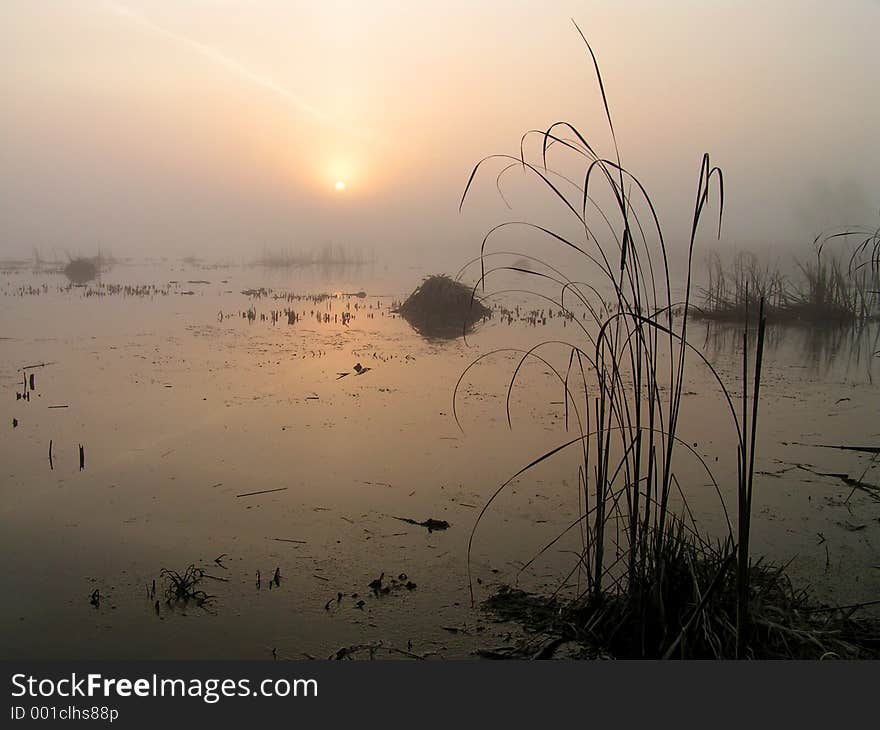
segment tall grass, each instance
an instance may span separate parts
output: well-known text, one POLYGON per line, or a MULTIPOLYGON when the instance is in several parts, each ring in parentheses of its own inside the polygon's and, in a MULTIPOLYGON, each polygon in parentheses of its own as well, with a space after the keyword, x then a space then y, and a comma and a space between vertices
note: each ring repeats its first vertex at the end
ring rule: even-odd
POLYGON ((600 67, 592 48, 578 28, 593 67, 605 113, 613 154, 606 156, 571 123, 563 121, 522 135, 519 155, 492 155, 479 161, 470 175, 461 200, 463 206, 479 173, 494 162, 502 166, 495 185, 510 171, 521 170, 556 201, 562 214, 576 224, 577 235, 529 222, 505 222, 488 231, 480 248, 480 275, 474 290, 487 298, 486 288, 495 275, 505 271, 523 279, 522 291, 532 291, 560 308, 575 325, 576 337, 564 343, 568 353, 567 367, 555 368, 542 350, 560 345, 558 340, 541 342, 526 350, 519 350, 508 394, 527 360, 534 359, 552 368, 563 390, 570 438, 537 456, 493 492, 479 513, 468 542, 468 568, 472 600, 474 596, 471 556, 477 531, 486 513, 509 485, 542 463, 574 448, 578 451, 579 512, 576 519, 540 553, 576 529, 581 547, 567 580, 576 573, 586 579, 576 602, 579 626, 593 639, 638 656, 669 656, 681 651, 699 635, 702 655, 746 656, 753 630, 750 612, 759 580, 748 556, 765 320, 762 299, 772 295, 773 285, 744 297, 744 306, 757 310, 757 331, 744 330, 741 393, 738 404, 712 364, 688 340, 692 297, 694 253, 705 216, 713 202, 718 206, 714 232, 720 236, 724 196, 722 171, 704 154, 699 167, 682 290, 673 287, 666 241, 651 197, 636 175, 622 163, 600 67), (691 368, 705 367, 717 383, 737 460, 737 473, 723 478, 737 493, 735 530, 722 497, 722 485, 696 451, 679 436, 682 395, 691 368), (719 509, 728 525, 728 534, 713 542, 698 530, 675 472, 681 459, 695 459, 702 464, 719 494, 719 509), (496 265, 487 245, 510 228, 524 228, 578 257, 578 271, 564 271, 526 253, 513 252, 531 263, 529 267, 496 265), (736 612, 728 622, 708 620, 708 604, 729 597, 736 612), (578 180, 556 174, 549 163, 557 154, 580 164, 578 180), (537 290, 535 285, 550 285, 550 295, 537 290), (683 290, 683 298, 673 299, 672 291, 683 290), (539 151, 526 153, 533 142, 539 151), (612 203, 599 204, 600 195, 612 203))
POLYGON ((823 259, 821 248, 817 251, 815 260, 799 265, 801 272, 806 283, 805 287, 801 289, 792 305, 792 309, 804 319, 815 321, 851 321, 868 317, 870 312, 865 295, 847 275, 838 258, 823 259))
POLYGON ((880 270, 863 260, 856 250, 846 265, 846 256, 837 251, 825 252, 826 241, 839 235, 835 234, 827 239, 817 237, 813 243, 813 256, 804 262, 796 261, 797 276, 783 276, 778 266, 760 265, 755 255, 740 253, 727 265, 717 252, 709 256, 707 264, 707 286, 702 289, 702 303, 691 312, 696 317, 712 321, 743 322, 749 310, 755 317, 759 301, 764 300, 768 318, 772 323, 847 324, 862 323, 877 317, 880 270))
POLYGON ((728 265, 715 250, 708 255, 706 263, 707 285, 701 290, 703 303, 693 313, 704 318, 741 322, 745 321, 747 311, 757 316, 761 300, 770 311, 779 310, 789 305, 792 298, 789 284, 778 268, 767 264, 761 265, 755 255, 748 253, 738 253, 728 265))

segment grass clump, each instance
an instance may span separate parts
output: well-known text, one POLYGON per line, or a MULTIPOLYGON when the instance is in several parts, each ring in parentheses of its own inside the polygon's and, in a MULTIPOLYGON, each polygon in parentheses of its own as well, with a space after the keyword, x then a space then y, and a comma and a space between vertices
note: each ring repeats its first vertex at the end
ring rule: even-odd
POLYGON ((433 275, 426 278, 410 295, 396 311, 405 319, 422 335, 434 338, 452 338, 471 331, 476 324, 490 316, 491 312, 480 300, 474 297, 472 289, 446 275, 433 275))
POLYGON ((865 266, 846 265, 841 256, 825 254, 818 238, 814 241, 815 255, 813 260, 797 263, 797 276, 785 277, 777 266, 760 265, 754 255, 741 253, 727 266, 716 252, 708 261, 707 286, 702 289, 703 301, 701 306, 693 308, 692 316, 709 321, 741 323, 756 316, 759 302, 763 300, 768 321, 772 323, 787 324, 801 323, 838 325, 864 322, 877 318, 878 272, 865 266))
POLYGON ((167 605, 172 606, 181 604, 185 605, 192 603, 200 607, 204 606, 214 598, 198 587, 205 574, 203 570, 190 564, 182 574, 170 569, 162 569, 160 576, 166 580, 165 597, 167 605))
POLYGON ((622 585, 600 597, 584 596, 570 602, 504 587, 484 601, 483 607, 505 621, 520 623, 531 635, 515 648, 516 656, 548 658, 551 653, 536 647, 554 647, 566 641, 579 645, 581 656, 626 659, 723 659, 738 656, 749 659, 867 659, 880 657, 880 625, 874 620, 855 617, 860 606, 832 607, 819 605, 807 591, 794 588, 783 566, 775 566, 759 561, 749 566, 748 601, 749 629, 743 646, 738 649, 737 612, 740 598, 735 560, 728 548, 711 548, 685 533, 682 525, 667 539, 661 572, 641 580, 634 593, 622 585))
POLYGON ((62 271, 73 284, 85 284, 95 279, 98 275, 100 271, 99 262, 94 258, 80 257, 71 260, 62 271))
MULTIPOLYGON (((494 161, 503 165, 495 186, 509 170, 523 173, 558 204, 566 222, 558 228, 516 220, 497 224, 484 236, 479 257, 480 274, 474 293, 499 271, 529 283, 511 291, 528 292, 553 304, 572 322, 570 339, 541 341, 528 348, 506 348, 481 355, 463 372, 453 398, 453 413, 460 382, 477 362, 496 353, 514 353, 518 361, 511 375, 506 406, 510 425, 510 394, 527 361, 539 361, 560 384, 567 434, 557 446, 537 455, 493 492, 478 515, 468 542, 468 575, 474 600, 473 549, 478 526, 501 494, 547 460, 568 451, 577 454, 577 513, 564 530, 519 569, 524 571, 562 539, 575 544, 572 568, 561 579, 555 595, 573 590, 574 596, 542 612, 529 600, 530 613, 543 616, 559 635, 574 637, 617 656, 738 658, 784 656, 858 655, 871 641, 849 640, 864 635, 854 623, 832 623, 791 588, 784 570, 750 560, 752 501, 767 308, 786 303, 779 278, 742 261, 733 294, 736 306, 756 314, 743 319, 741 379, 729 384, 687 337, 693 312, 693 259, 705 212, 717 205, 717 234, 720 238, 724 196, 723 173, 705 153, 700 163, 683 282, 673 285, 666 241, 652 199, 641 181, 623 164, 596 55, 581 32, 597 78, 613 149, 605 155, 570 122, 556 122, 545 130, 531 130, 522 135, 518 155, 494 155, 477 162, 465 187, 462 205, 480 169, 494 161), (704 368, 719 394, 719 422, 727 424, 736 465, 735 473, 718 475, 680 433, 682 398, 693 368, 704 368), (527 257, 531 266, 487 266, 489 245, 506 231, 518 229, 542 238, 582 263, 559 268, 521 252, 505 250, 512 260, 527 257), (727 532, 710 537, 702 533, 688 505, 687 485, 679 482, 682 461, 703 471, 718 497, 718 515, 727 532), (735 504, 729 507, 721 487, 734 486, 735 504), (564 156, 564 176, 550 165, 557 155, 564 156), (562 347, 565 361, 549 361, 562 347), (568 171, 580 165, 580 177, 568 171)), ((815 288, 805 296, 828 303, 828 291, 815 288)), ((727 301, 727 289, 717 282, 713 287, 717 302, 727 301)))
POLYGON ((777 268, 768 265, 762 266, 753 254, 739 253, 727 267, 719 254, 715 251, 707 259, 707 286, 702 289, 703 303, 701 307, 694 307, 693 315, 699 318, 729 322, 744 322, 748 316, 755 317, 759 308, 759 303, 763 300, 768 319, 772 320, 775 314, 790 304, 791 295, 789 283, 777 268))

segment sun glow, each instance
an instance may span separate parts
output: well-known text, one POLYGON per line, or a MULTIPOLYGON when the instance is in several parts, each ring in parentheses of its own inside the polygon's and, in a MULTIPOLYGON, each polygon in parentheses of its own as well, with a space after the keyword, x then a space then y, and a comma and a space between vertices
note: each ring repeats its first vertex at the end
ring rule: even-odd
POLYGON ((341 180, 337 180, 334 185, 335 189, 337 192, 341 192, 345 191, 347 186, 345 181, 341 180))

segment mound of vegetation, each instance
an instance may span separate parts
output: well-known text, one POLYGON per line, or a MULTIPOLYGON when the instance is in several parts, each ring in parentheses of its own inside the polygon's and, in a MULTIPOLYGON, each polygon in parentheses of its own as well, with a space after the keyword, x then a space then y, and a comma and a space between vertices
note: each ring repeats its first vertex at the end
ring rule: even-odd
POLYGON ((90 258, 81 257, 72 260, 66 265, 63 271, 70 281, 75 284, 84 284, 95 279, 100 271, 97 260, 90 258))
POLYGON ((405 319, 421 334, 428 337, 445 338, 452 338, 472 330, 477 323, 490 316, 491 311, 474 296, 472 289, 446 275, 433 275, 428 277, 421 283, 398 309, 398 313, 405 319))

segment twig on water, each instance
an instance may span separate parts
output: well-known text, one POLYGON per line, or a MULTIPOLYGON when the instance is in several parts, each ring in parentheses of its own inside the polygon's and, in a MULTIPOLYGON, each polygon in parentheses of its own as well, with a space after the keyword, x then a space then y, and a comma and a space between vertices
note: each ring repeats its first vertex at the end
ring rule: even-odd
POLYGON ((270 493, 288 490, 288 487, 284 487, 282 488, 278 488, 266 490, 263 490, 246 493, 236 495, 236 498, 251 496, 270 493))
POLYGON ((42 363, 28 365, 18 369, 19 373, 20 372, 32 369, 39 368, 51 365, 57 364, 57 362, 46 362, 42 363))

